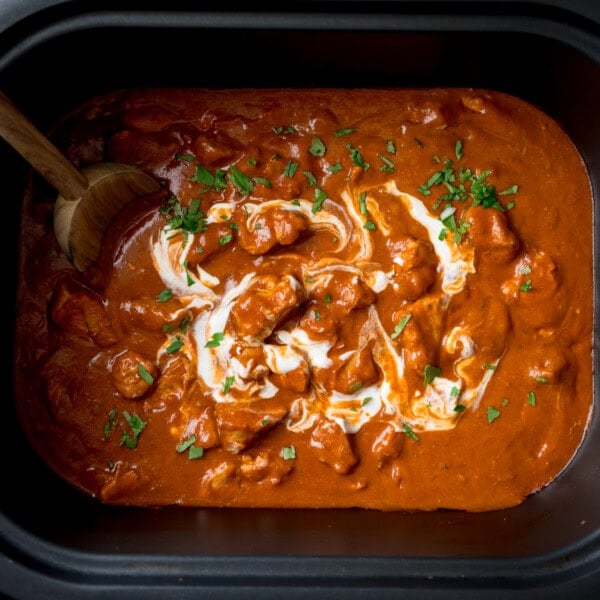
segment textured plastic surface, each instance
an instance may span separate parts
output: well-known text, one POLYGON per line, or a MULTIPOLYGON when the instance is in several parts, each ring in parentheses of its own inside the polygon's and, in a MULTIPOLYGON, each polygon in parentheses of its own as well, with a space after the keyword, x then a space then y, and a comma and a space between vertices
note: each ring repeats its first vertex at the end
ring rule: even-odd
MULTIPOLYGON (((558 598, 600 590, 600 416, 596 409, 585 441, 574 462, 555 483, 512 510, 478 514, 445 511, 421 514, 381 513, 366 511, 301 511, 169 509, 154 511, 108 507, 82 496, 55 477, 29 449, 14 415, 10 351, 1 367, 6 389, 0 404, 2 470, 0 488, 0 591, 14 598, 94 598, 234 597, 369 597, 446 598, 531 597, 558 598)), ((581 15, 565 9, 562 3, 358 2, 298 3, 279 12, 235 10, 231 7, 194 9, 181 1, 159 11, 153 2, 34 2, 28 12, 19 0, 3 0, 5 22, 0 28, 0 85, 42 129, 87 97, 122 87, 171 85, 176 86, 468 86, 498 89, 530 101, 558 120, 577 144, 589 168, 595 193, 595 280, 596 314, 599 303, 600 143, 600 16, 594 21, 592 4, 583 2, 581 15), (222 59, 219 50, 227 48, 231 60, 222 59)), ((21 158, 0 144, 0 162, 3 179, 5 291, 0 319, 7 339, 13 330, 19 206, 28 171, 21 158)), ((595 339, 597 349, 600 326, 596 318, 595 339)))

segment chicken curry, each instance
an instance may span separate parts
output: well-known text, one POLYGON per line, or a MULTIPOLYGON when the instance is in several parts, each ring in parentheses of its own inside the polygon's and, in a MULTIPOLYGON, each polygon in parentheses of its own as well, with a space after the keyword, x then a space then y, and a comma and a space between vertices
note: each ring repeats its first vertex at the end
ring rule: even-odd
POLYGON ((352 507, 393 510, 457 509, 478 511, 512 507, 551 482, 567 466, 583 440, 592 407, 592 194, 585 166, 573 143, 556 122, 529 103, 502 93, 475 89, 266 89, 262 90, 134 89, 95 98, 65 117, 56 131, 56 141, 79 167, 106 160, 139 166, 162 182, 161 192, 132 202, 119 214, 106 237, 99 260, 83 274, 74 270, 60 251, 52 232, 53 194, 38 183, 29 187, 23 208, 15 372, 19 416, 32 445, 62 478, 105 503, 137 506, 352 507))

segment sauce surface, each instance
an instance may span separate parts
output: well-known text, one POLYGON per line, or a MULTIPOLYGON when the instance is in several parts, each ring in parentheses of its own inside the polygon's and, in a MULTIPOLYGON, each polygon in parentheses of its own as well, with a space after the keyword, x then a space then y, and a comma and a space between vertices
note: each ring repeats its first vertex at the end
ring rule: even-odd
POLYGON ((140 166, 164 182, 163 192, 129 204, 111 227, 97 265, 81 275, 60 254, 51 229, 53 198, 41 190, 28 189, 23 211, 15 370, 19 415, 33 446, 52 468, 73 485, 107 503, 146 506, 366 507, 383 510, 452 508, 476 511, 511 507, 552 481, 569 462, 584 436, 592 405, 592 291, 591 188, 582 158, 561 128, 535 107, 499 92, 465 89, 401 90, 124 90, 91 101, 64 119, 56 138, 78 167, 105 160, 140 166))

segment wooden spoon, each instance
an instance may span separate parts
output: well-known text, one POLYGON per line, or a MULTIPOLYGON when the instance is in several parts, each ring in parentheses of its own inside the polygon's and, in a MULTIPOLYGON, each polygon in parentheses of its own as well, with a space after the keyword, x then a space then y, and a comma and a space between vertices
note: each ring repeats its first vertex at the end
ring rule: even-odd
POLYGON ((16 107, 4 94, 0 91, 0 135, 37 171, 59 192, 54 211, 54 232, 61 248, 77 270, 84 271, 97 259, 105 232, 113 219, 123 206, 135 198, 156 192, 160 189, 160 184, 151 176, 131 166, 117 163, 99 163, 79 171, 16 107))

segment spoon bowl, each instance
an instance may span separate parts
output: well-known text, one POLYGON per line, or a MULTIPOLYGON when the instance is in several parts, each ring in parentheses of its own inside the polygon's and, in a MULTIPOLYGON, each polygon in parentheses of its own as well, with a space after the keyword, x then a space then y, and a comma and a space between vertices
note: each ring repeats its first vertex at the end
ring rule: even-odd
POLYGON ((118 163, 100 163, 78 170, 21 112, 6 95, 0 92, 0 136, 7 142, 38 172, 59 192, 54 209, 54 233, 62 250, 77 270, 84 271, 97 259, 106 230, 117 213, 128 203, 137 198, 160 191, 160 183, 150 175, 132 166, 118 163))

